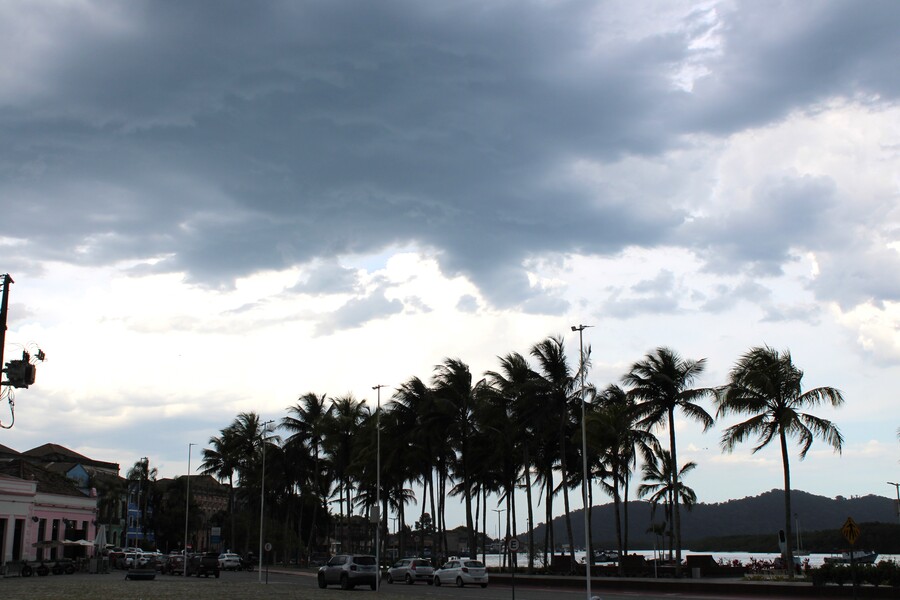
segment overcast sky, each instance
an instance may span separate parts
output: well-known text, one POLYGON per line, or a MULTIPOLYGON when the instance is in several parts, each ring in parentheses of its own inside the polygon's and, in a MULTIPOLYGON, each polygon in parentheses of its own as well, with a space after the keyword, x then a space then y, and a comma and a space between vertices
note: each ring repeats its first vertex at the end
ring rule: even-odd
MULTIPOLYGON (((146 455, 165 477, 186 472, 188 443, 204 444, 244 410, 279 420, 302 393, 353 395, 374 404, 373 385, 397 386, 413 375, 429 380, 433 366, 452 356, 466 361, 476 375, 498 367, 496 356, 528 349, 549 335, 563 334, 575 366, 579 340, 569 327, 586 323, 595 386, 619 382, 629 365, 662 344, 709 365, 699 385, 721 385, 736 358, 755 345, 790 349, 808 388, 826 384, 843 390, 846 406, 816 413, 837 423, 847 440, 840 456, 819 441, 802 464, 793 450, 793 487, 825 496, 893 495, 898 467, 900 346, 900 3, 894 1, 474 1, 101 2, 61 1, 0 3, 0 271, 12 274, 5 360, 38 346, 48 353, 32 388, 15 392, 15 427, 0 431, 0 443, 22 451, 50 441, 126 468, 146 455)), ((751 443, 726 456, 717 447, 725 420, 705 435, 692 423, 678 422, 679 458, 699 463, 688 482, 704 503, 755 495, 783 485, 777 447, 751 456, 751 443)), ((0 422, 11 422, 5 401, 0 422)))

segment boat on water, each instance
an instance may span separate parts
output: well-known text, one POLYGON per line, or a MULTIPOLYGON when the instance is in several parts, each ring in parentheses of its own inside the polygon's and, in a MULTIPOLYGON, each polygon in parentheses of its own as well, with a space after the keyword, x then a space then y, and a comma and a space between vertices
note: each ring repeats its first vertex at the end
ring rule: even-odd
POLYGON ((824 558, 824 562, 827 564, 850 564, 851 562, 863 564, 873 564, 877 559, 879 553, 872 551, 855 550, 851 552, 844 552, 839 555, 824 558))
POLYGON ((617 550, 594 550, 594 563, 617 562, 619 559, 619 554, 617 550))

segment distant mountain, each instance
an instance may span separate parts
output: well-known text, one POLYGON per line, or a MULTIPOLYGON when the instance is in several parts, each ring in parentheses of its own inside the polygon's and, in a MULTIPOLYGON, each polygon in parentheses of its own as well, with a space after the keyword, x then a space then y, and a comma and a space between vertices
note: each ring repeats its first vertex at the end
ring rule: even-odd
MULTIPOLYGON (((759 495, 720 503, 699 503, 690 511, 681 509, 682 537, 686 548, 699 541, 718 537, 764 535, 775 538, 779 530, 784 528, 784 499, 782 490, 773 490, 759 495)), ((796 490, 792 494, 792 509, 798 520, 792 521, 792 529, 799 522, 801 533, 826 530, 839 530, 849 516, 859 523, 896 523, 897 517, 895 500, 875 495, 849 498, 839 497, 833 499, 796 490)), ((650 503, 642 501, 628 502, 629 519, 629 549, 649 549, 654 547, 654 536, 646 531, 651 527, 650 503)), ((614 510, 612 503, 592 507, 592 534, 595 548, 614 548, 616 544, 614 510)), ((571 514, 575 547, 584 547, 583 510, 571 514)), ((555 544, 559 546, 567 543, 564 515, 553 519, 555 544)), ((535 527, 535 542, 539 547, 543 540, 545 523, 535 527)), ((653 521, 660 522, 664 519, 661 505, 653 521)))

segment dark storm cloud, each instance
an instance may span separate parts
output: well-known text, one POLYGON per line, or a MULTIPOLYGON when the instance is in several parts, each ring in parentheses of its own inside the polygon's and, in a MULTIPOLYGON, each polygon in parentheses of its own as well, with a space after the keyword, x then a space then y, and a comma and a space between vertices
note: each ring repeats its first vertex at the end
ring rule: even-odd
POLYGON ((895 100, 900 94, 900 71, 896 67, 895 57, 900 55, 900 38, 897 34, 897 25, 900 21, 900 3, 889 0, 861 3, 845 1, 810 3, 786 2, 782 0, 737 2, 722 24, 723 47, 719 57, 705 62, 711 73, 699 79, 694 89, 693 100, 686 101, 684 117, 688 127, 726 134, 743 127, 763 125, 779 119, 789 111, 815 109, 817 104, 834 97, 852 98, 860 94, 867 99, 895 100))
MULTIPOLYGON (((99 2, 52 9, 28 3, 6 8, 0 46, 9 58, 0 72, 0 202, 8 235, 28 242, 11 248, 11 260, 48 259, 105 265, 125 259, 156 259, 152 271, 184 271, 191 282, 228 287, 238 276, 354 253, 375 253, 392 246, 417 246, 434 251, 445 274, 469 276, 493 304, 551 312, 565 310, 565 303, 538 293, 528 282, 522 263, 543 253, 613 254, 628 246, 650 247, 675 240, 686 214, 667 203, 667 191, 648 189, 641 202, 613 197, 607 189, 570 183, 563 174, 575 159, 601 164, 634 154, 653 157, 680 145, 683 133, 710 132, 726 135, 748 125, 779 120, 795 108, 847 94, 897 95, 897 3, 773 5, 747 2, 722 15, 723 52, 704 61, 710 72, 688 93, 671 85, 674 67, 694 58, 691 23, 674 23, 667 32, 627 39, 599 29, 591 11, 615 11, 618 5, 581 2, 550 5, 520 3, 334 2, 263 3, 99 2)), ((788 232, 779 230, 764 247, 756 242, 774 206, 766 205, 753 228, 742 218, 720 217, 716 229, 697 227, 691 244, 726 262, 743 262, 774 273, 787 258, 788 232)), ((399 303, 369 298, 336 315, 334 325, 357 321, 377 303, 376 313, 400 311, 399 303)), ((351 281, 341 273, 333 281, 312 278, 305 284, 323 293, 345 288, 351 281)))
POLYGON ((799 251, 828 250, 844 237, 833 212, 838 203, 834 184, 829 178, 804 176, 786 176, 761 182, 752 193, 751 202, 736 207, 709 218, 699 219, 683 229, 687 239, 701 240, 706 247, 699 252, 706 259, 708 268, 718 273, 730 273, 738 266, 755 275, 772 276, 781 274, 783 265, 793 259, 793 254, 799 251))

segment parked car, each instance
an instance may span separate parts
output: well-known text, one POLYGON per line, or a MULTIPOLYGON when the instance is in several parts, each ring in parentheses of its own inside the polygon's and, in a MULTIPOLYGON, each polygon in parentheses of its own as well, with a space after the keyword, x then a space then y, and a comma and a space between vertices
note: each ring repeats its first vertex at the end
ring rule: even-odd
POLYGON ((205 552, 192 555, 188 562, 188 575, 191 576, 195 575, 199 577, 203 576, 208 578, 211 574, 218 579, 220 576, 220 571, 218 559, 218 553, 214 552, 205 552))
POLYGON ((132 552, 126 552, 119 558, 117 564, 117 568, 123 569, 127 569, 136 568, 138 565, 138 553, 132 552))
POLYGON ((219 569, 224 570, 241 570, 241 559, 239 555, 234 553, 223 553, 218 556, 219 569))
POLYGON ((369 584, 372 590, 376 590, 378 571, 375 557, 371 555, 336 555, 318 570, 317 578, 319 587, 324 588, 329 585, 339 584, 342 589, 352 589, 357 585, 369 584))
POLYGON ((401 581, 411 585, 417 581, 423 581, 430 585, 433 583, 434 568, 428 559, 420 558, 406 558, 398 561, 388 570, 387 579, 389 583, 401 581))
POLYGON ((481 561, 469 559, 452 559, 434 572, 433 580, 435 585, 439 586, 443 583, 450 584, 454 583, 459 587, 469 584, 477 584, 484 588, 488 586, 488 574, 484 564, 481 561))
POLYGON ((251 552, 245 556, 240 556, 240 565, 239 569, 248 571, 248 572, 252 571, 256 563, 255 558, 251 552))
POLYGON ((180 555, 169 555, 163 564, 162 571, 163 574, 178 575, 183 575, 184 571, 184 556, 180 555))

